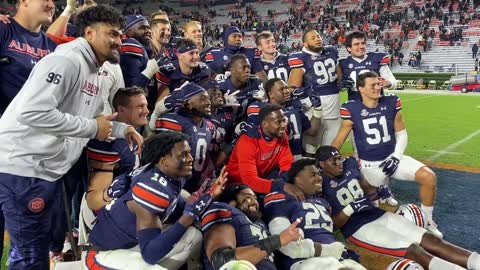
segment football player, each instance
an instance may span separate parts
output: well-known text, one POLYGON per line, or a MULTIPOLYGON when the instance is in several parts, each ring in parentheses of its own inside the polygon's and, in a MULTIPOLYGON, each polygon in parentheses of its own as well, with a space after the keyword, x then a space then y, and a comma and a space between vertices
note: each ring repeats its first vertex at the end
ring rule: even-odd
POLYGON ((399 98, 393 94, 382 96, 379 76, 374 72, 369 71, 361 74, 357 80, 357 87, 362 97, 361 101, 355 100, 349 101, 343 104, 340 111, 343 121, 337 136, 331 145, 340 149, 351 131, 353 130, 354 137, 363 176, 373 187, 387 184, 389 177, 409 181, 416 181, 420 187, 420 199, 422 203, 421 208, 426 212, 429 224, 428 229, 440 237, 442 236, 433 219, 433 207, 436 195, 436 175, 432 170, 422 163, 404 154, 407 145, 408 137, 405 125, 401 114, 402 104, 399 98))
MULTIPOLYGON (((310 136, 316 136, 320 127, 322 110, 321 105, 313 109, 313 116, 310 121, 302 110, 301 106, 294 102, 291 102, 291 90, 281 78, 274 78, 268 80, 264 88, 268 97, 269 103, 273 104, 281 106, 288 120, 288 125, 287 132, 289 136, 289 145, 295 160, 303 157, 303 149, 302 142, 303 134, 306 134, 310 136)), ((254 123, 258 124, 258 113, 263 106, 268 103, 260 102, 254 102, 249 106, 247 111, 249 123, 254 123)))
POLYGON ((179 194, 185 183, 185 179, 191 176, 193 163, 187 136, 177 132, 166 131, 151 137, 147 140, 143 158, 148 164, 130 174, 132 178, 131 190, 114 200, 99 212, 96 223, 90 235, 90 241, 93 246, 87 253, 85 257, 85 263, 88 269, 108 268, 121 269, 178 269, 201 244, 201 234, 195 227, 191 226, 204 212, 210 204, 213 197, 222 189, 226 179, 223 171, 217 182, 209 186, 204 186, 188 198, 186 202, 179 194))
POLYGON ((337 84, 337 75, 336 71, 338 59, 338 53, 336 49, 332 47, 324 47, 321 35, 315 30, 306 30, 302 36, 303 46, 302 51, 290 54, 288 62, 291 70, 288 82, 288 86, 296 88, 312 88, 313 93, 320 97, 323 109, 321 130, 316 137, 310 137, 306 136, 307 139, 305 149, 308 154, 314 155, 317 145, 330 145, 338 131, 340 124, 340 120, 339 109, 340 105, 339 90, 337 84))
POLYGON ((210 98, 207 91, 203 88, 192 83, 188 83, 177 91, 181 91, 185 103, 179 105, 177 112, 168 113, 163 115, 156 120, 155 129, 156 133, 167 130, 177 131, 188 135, 193 157, 193 176, 191 180, 187 182, 185 189, 190 192, 196 191, 201 184, 200 180, 212 179, 214 170, 213 148, 215 140, 215 126, 207 117, 211 117, 211 105, 210 98))
POLYGON ((199 50, 194 42, 188 39, 180 39, 176 45, 176 53, 178 60, 176 60, 167 65, 163 65, 158 73, 156 73, 156 77, 158 84, 158 91, 159 95, 157 99, 161 99, 174 90, 178 88, 187 81, 194 83, 198 83, 203 80, 210 77, 211 73, 207 65, 201 62, 200 63, 199 50))
POLYGON ((335 226, 341 229, 344 236, 352 243, 371 251, 397 257, 402 257, 416 261, 426 269, 480 269, 480 255, 456 246, 434 235, 423 228, 398 215, 373 206, 370 198, 372 191, 377 192, 377 196, 383 193, 381 188, 372 187, 369 183, 363 180, 357 160, 352 157, 343 160, 338 149, 332 146, 321 146, 316 153, 316 159, 322 171, 324 196, 332 208, 332 216, 335 226))
POLYGON ((348 100, 360 100, 361 96, 356 87, 355 83, 359 75, 368 71, 373 71, 380 75, 382 87, 390 89, 396 89, 396 80, 389 67, 390 59, 389 55, 385 53, 373 52, 366 52, 366 35, 362 32, 355 31, 346 36, 346 49, 351 55, 339 61, 339 66, 341 70, 342 80, 351 80, 352 84, 348 87, 348 100))
POLYGON ((224 74, 228 69, 228 65, 232 56, 238 54, 242 54, 246 56, 249 62, 252 66, 251 68, 254 74, 258 76, 262 82, 266 82, 267 78, 266 74, 263 70, 257 54, 256 49, 252 48, 246 48, 242 46, 243 40, 242 34, 238 27, 230 26, 225 29, 223 35, 223 40, 224 48, 220 49, 214 49, 205 55, 205 60, 211 70, 217 74, 224 74))
POLYGON ((288 64, 288 56, 277 52, 275 39, 273 33, 268 31, 265 31, 258 34, 255 40, 258 51, 261 53, 260 57, 260 61, 263 69, 267 75, 268 79, 276 78, 280 78, 285 82, 287 82, 290 71, 290 67, 288 64))
POLYGON ((305 195, 306 199, 302 201, 298 201, 287 193, 281 191, 268 194, 264 200, 264 211, 270 232, 274 234, 287 228, 297 220, 302 220, 297 226, 302 229, 304 234, 304 239, 280 248, 281 255, 279 261, 280 269, 289 270, 341 269, 345 268, 352 269, 365 270, 365 268, 353 260, 348 258, 348 253, 342 243, 336 241, 333 232, 333 223, 331 218, 330 207, 324 199, 318 196, 322 191, 322 178, 316 165, 316 159, 304 158, 294 162, 289 170, 287 181, 297 186, 305 195))
POLYGON ((204 246, 205 252, 204 261, 207 270, 217 270, 230 261, 235 260, 245 260, 255 265, 256 269, 261 270, 276 270, 273 260, 273 252, 293 241, 299 240, 301 235, 300 230, 296 227, 300 221, 293 222, 278 234, 270 235, 265 224, 261 221, 261 214, 256 196, 252 189, 245 185, 241 184, 232 184, 227 186, 220 196, 219 202, 214 202, 206 211, 201 220, 201 226, 204 237, 204 246))

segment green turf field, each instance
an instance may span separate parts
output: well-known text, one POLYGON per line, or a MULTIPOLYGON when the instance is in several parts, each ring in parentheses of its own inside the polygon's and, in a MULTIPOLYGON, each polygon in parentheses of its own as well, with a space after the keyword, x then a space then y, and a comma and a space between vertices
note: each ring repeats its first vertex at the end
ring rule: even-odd
MULTIPOLYGON (((476 168, 480 168, 480 95, 472 94, 443 95, 428 93, 422 93, 416 94, 398 91, 394 92, 401 98, 403 105, 402 113, 405 121, 408 133, 408 145, 406 153, 418 160, 445 163, 476 168)), ((350 143, 346 142, 342 152, 352 152, 350 143)))

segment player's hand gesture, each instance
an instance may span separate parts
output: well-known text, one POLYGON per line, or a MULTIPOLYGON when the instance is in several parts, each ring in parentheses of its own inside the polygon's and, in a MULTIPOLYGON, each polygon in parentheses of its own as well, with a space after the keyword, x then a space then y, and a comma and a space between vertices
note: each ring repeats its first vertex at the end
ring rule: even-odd
POLYGON ((303 233, 301 229, 297 227, 301 221, 301 218, 298 218, 295 222, 290 225, 284 230, 279 234, 280 238, 281 246, 284 246, 288 244, 293 241, 297 241, 302 239, 303 237, 303 233))
POLYGON ((101 141, 104 141, 110 138, 111 138, 111 134, 113 125, 112 120, 116 118, 118 114, 119 113, 114 113, 106 116, 102 114, 96 117, 95 119, 97 122, 97 132, 95 138, 101 141))
POLYGON ((219 175, 216 179, 209 180, 204 182, 199 190, 203 192, 205 192, 211 194, 214 199, 218 197, 223 191, 225 188, 226 183, 228 180, 227 175, 228 177, 228 172, 226 172, 226 167, 223 167, 219 175))
POLYGON ((0 22, 5 23, 3 24, 7 24, 11 23, 10 17, 11 19, 10 15, 7 14, 7 15, 0 14, 0 22))
POLYGON ((135 154, 137 155, 141 153, 143 149, 144 140, 142 136, 131 126, 130 126, 126 129, 125 133, 125 137, 128 143, 130 150, 136 149, 135 150, 135 154), (134 149, 134 145, 139 146, 135 148, 134 149))
POLYGON ((241 91, 239 90, 238 90, 232 93, 231 94, 229 89, 224 95, 225 103, 223 106, 226 107, 239 107, 240 105, 237 100, 236 95, 241 91))

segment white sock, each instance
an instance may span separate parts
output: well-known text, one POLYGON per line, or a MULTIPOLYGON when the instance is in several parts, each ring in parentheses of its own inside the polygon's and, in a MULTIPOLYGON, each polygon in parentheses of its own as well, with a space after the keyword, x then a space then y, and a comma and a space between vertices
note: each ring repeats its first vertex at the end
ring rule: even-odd
POLYGON ((466 269, 460 266, 456 265, 444 260, 437 257, 433 257, 429 265, 428 269, 431 270, 466 270, 466 269))
POLYGON ((480 255, 478 253, 474 252, 472 252, 468 259, 467 265, 468 269, 479 270, 480 268, 480 255))
POLYGON ((427 221, 429 222, 433 220, 433 206, 426 206, 422 204, 421 203, 421 208, 426 214, 427 221))

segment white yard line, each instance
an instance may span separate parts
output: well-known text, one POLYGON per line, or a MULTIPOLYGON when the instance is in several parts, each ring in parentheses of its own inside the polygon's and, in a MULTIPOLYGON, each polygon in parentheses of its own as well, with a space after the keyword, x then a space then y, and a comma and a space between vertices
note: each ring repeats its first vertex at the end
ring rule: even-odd
POLYGON ((480 134, 480 129, 468 135, 462 139, 454 143, 449 145, 443 149, 438 152, 440 153, 437 153, 429 157, 427 160, 434 161, 438 159, 438 158, 453 150, 462 144, 470 140, 476 136, 480 134))
POLYGON ((413 98, 401 100, 404 102, 416 100, 428 98, 435 97, 434 95, 429 95, 431 96, 426 96, 413 98))
POLYGON ((429 152, 440 153, 445 154, 460 155, 465 153, 459 152, 446 151, 438 150, 430 150, 428 149, 425 151, 429 152))

